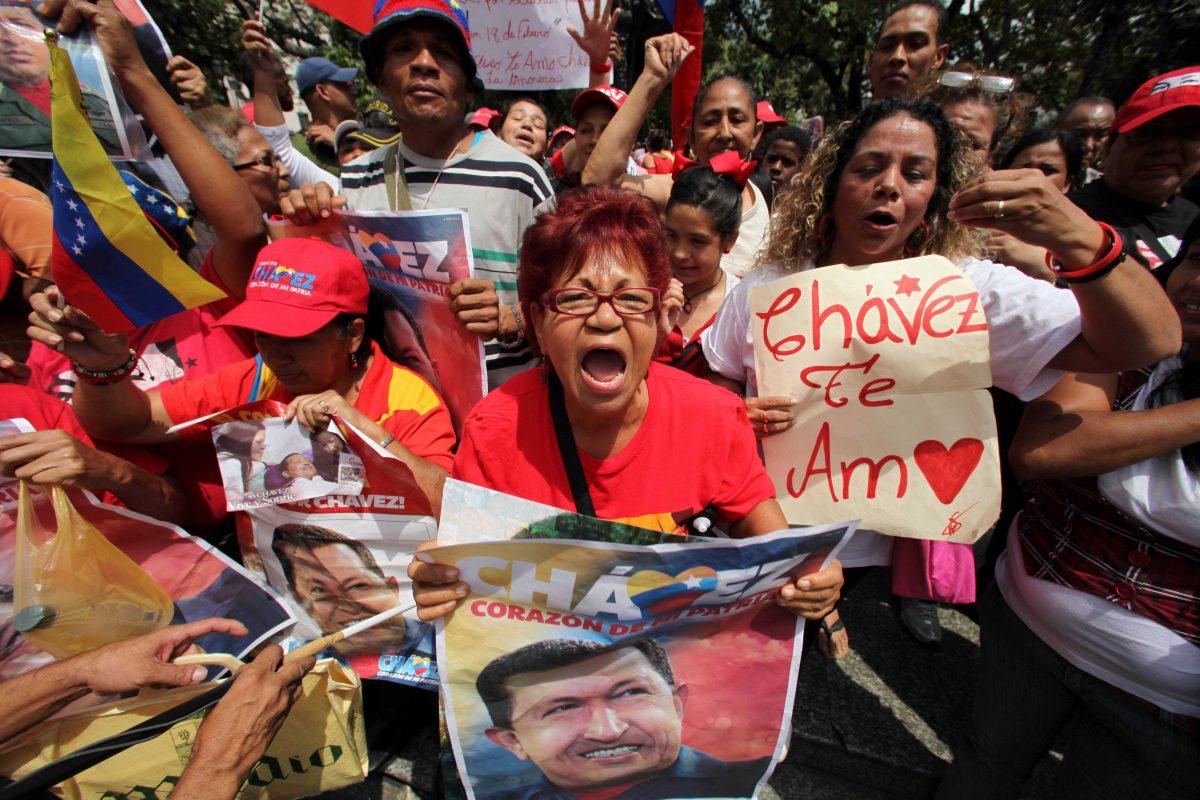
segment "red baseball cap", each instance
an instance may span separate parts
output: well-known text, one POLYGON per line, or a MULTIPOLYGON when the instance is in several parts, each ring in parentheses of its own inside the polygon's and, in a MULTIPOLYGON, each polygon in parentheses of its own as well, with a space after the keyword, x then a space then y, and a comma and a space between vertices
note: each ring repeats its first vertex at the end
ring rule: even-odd
POLYGON ((468 126, 476 126, 480 129, 487 129, 491 128, 493 124, 499 121, 502 116, 501 112, 497 110, 485 107, 481 107, 473 112, 468 121, 468 126))
POLYGON ((315 238, 288 238, 273 242, 260 250, 247 287, 245 300, 221 318, 215 325, 239 327, 275 336, 288 337, 306 336, 325 326, 341 313, 366 314, 368 308, 369 286, 363 264, 347 251, 315 238))
POLYGON ((575 137, 575 129, 569 126, 563 125, 553 130, 548 139, 548 146, 552 146, 558 138, 564 136, 569 139, 575 137))
POLYGON ((597 85, 579 93, 573 102, 571 108, 571 112, 577 123, 584 109, 597 102, 608 104, 614 111, 619 110, 628 97, 627 93, 620 89, 609 85, 597 85))
POLYGON ((1190 107, 1200 107, 1200 66, 1191 66, 1155 77, 1141 85, 1119 109, 1110 132, 1125 133, 1174 110, 1190 107))
POLYGON ((786 119, 779 115, 774 109, 770 101, 766 100, 759 100, 756 106, 756 113, 757 119, 767 125, 784 125, 788 124, 786 119))

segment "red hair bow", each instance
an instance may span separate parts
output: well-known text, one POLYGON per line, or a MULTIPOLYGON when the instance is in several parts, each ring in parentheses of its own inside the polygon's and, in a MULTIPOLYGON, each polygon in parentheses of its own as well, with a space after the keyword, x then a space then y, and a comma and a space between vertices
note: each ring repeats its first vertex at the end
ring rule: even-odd
MULTIPOLYGON (((725 151, 711 158, 708 165, 716 174, 728 177, 740 187, 744 187, 749 177, 755 170, 757 166, 757 161, 743 161, 737 151, 725 151)), ((676 178, 687 169, 704 165, 685 156, 682 151, 676 151, 674 158, 672 177, 676 178)))

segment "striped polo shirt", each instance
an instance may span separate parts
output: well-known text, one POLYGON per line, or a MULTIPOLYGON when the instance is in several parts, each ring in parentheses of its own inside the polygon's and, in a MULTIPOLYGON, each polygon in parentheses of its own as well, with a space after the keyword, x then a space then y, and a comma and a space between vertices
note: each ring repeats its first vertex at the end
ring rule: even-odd
MULTIPOLYGON (((476 135, 467 151, 443 162, 416 154, 401 141, 369 153, 344 166, 341 172, 342 192, 350 209, 363 212, 393 209, 385 176, 391 175, 391 164, 401 160, 412 209, 461 209, 466 210, 476 277, 494 282, 502 305, 517 305, 516 279, 518 250, 524 232, 535 216, 535 209, 554 194, 543 171, 535 162, 487 131, 476 135)), ((495 388, 512 375, 526 369, 534 359, 525 342, 510 346, 494 340, 484 343, 490 390, 495 388)))

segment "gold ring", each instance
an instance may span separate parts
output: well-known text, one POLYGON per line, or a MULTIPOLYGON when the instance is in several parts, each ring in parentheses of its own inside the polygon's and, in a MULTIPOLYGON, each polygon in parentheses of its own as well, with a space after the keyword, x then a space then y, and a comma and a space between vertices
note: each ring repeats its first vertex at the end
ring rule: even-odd
POLYGON ((998 219, 1005 217, 1004 210, 1005 201, 1002 199, 999 200, 996 212, 994 216, 997 220, 998 219))

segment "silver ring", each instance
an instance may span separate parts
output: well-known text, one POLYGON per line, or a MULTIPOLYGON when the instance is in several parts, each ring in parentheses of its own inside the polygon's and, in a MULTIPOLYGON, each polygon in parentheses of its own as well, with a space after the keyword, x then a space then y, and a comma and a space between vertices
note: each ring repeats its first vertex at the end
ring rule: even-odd
POLYGON ((319 405, 324 412, 328 412, 328 406, 326 401, 320 401, 319 405))
POLYGON ((996 212, 993 218, 999 219, 1005 217, 1004 210, 1005 200, 999 200, 996 212))

